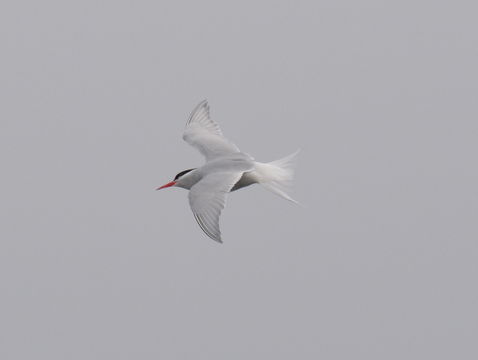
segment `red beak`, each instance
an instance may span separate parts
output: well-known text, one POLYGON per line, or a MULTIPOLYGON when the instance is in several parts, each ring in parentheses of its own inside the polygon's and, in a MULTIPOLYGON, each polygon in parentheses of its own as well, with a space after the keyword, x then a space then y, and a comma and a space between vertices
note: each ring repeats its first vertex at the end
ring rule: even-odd
POLYGON ((157 188, 156 190, 158 190, 169 187, 174 186, 176 183, 176 181, 172 181, 162 186, 157 188))

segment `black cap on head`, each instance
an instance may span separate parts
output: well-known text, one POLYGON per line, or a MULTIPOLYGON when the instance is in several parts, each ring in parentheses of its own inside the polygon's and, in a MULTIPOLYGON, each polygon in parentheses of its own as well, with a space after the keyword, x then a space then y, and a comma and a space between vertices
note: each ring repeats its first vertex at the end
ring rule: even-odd
POLYGON ((175 176, 174 181, 175 181, 185 174, 195 169, 190 169, 182 171, 175 176))

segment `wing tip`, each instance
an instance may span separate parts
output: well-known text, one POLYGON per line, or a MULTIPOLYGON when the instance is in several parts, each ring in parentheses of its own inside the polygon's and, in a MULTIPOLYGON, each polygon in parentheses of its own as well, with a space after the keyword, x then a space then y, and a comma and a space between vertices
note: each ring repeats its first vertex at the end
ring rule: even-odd
POLYGON ((208 104, 208 99, 206 98, 204 99, 200 102, 199 103, 196 107, 196 109, 198 109, 202 107, 206 107, 210 106, 208 104))
POLYGON ((208 237, 217 242, 222 244, 221 234, 220 232, 217 234, 213 234, 205 225, 201 215, 197 214, 194 213, 194 216, 197 222, 201 229, 208 237))
POLYGON ((206 99, 204 99, 194 108, 189 117, 187 124, 191 123, 191 122, 195 117, 196 114, 200 109, 205 108, 207 112, 208 113, 209 113, 209 109, 208 100, 206 99))

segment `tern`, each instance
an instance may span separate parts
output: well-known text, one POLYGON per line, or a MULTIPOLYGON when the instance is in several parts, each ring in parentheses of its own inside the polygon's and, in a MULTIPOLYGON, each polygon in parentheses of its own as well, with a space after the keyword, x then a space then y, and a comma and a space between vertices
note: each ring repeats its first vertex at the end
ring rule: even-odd
POLYGON ((203 166, 182 171, 177 174, 172 181, 156 189, 158 190, 170 187, 179 187, 189 190, 189 203, 196 221, 207 236, 216 241, 222 243, 219 221, 221 213, 225 206, 226 197, 228 193, 250 185, 258 183, 276 194, 292 202, 298 203, 285 192, 293 180, 295 160, 299 150, 285 158, 267 163, 257 162, 249 155, 240 151, 237 146, 225 138, 219 126, 210 116, 210 109, 206 99, 196 106, 189 117, 183 135, 183 139, 198 150, 207 159, 203 166))

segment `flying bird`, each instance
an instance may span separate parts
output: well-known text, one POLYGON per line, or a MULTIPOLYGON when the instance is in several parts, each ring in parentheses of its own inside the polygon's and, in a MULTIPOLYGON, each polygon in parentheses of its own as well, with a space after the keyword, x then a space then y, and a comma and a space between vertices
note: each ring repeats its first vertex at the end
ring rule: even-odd
POLYGON ((207 159, 203 166, 182 171, 175 176, 174 180, 156 189, 158 190, 170 187, 180 187, 189 190, 189 203, 196 221, 207 236, 216 241, 222 243, 221 234, 219 226, 219 218, 225 205, 227 193, 257 183, 278 195, 297 204, 285 191, 293 180, 295 159, 299 151, 279 160, 267 163, 257 162, 249 155, 240 151, 237 146, 224 137, 219 125, 211 119, 208 102, 204 100, 196 106, 189 117, 183 135, 183 139, 198 150, 207 159))

